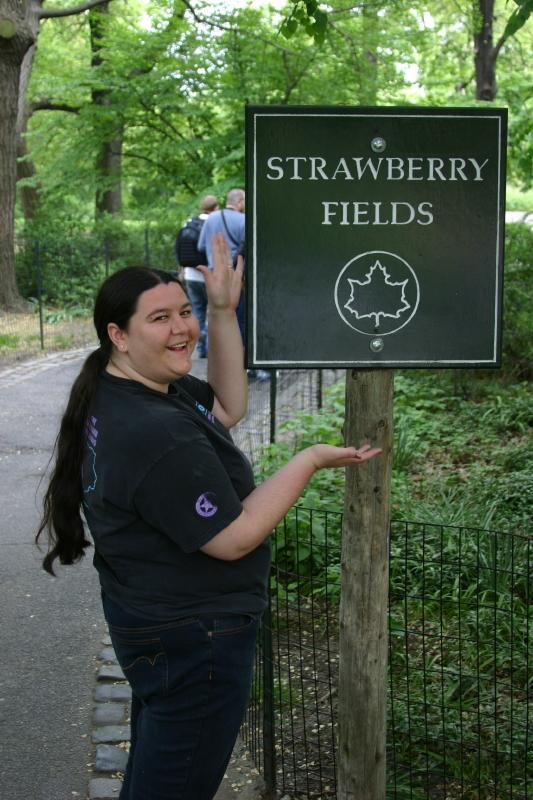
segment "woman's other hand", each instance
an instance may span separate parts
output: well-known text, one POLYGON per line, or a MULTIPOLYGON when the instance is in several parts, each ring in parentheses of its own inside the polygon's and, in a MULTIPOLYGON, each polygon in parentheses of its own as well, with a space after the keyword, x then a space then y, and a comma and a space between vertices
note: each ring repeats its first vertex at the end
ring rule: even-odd
POLYGON ((373 448, 368 444, 364 444, 360 448, 350 447, 340 447, 323 444, 317 444, 309 447, 316 469, 329 468, 336 468, 347 466, 358 465, 373 458, 382 452, 382 448, 373 448))

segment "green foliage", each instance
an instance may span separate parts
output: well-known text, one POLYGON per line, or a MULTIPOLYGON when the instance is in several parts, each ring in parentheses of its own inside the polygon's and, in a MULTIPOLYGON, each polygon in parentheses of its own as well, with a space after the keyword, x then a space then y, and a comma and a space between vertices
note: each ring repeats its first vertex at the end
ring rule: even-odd
POLYGON ((80 314, 84 315, 91 314, 95 295, 104 278, 117 269, 132 264, 147 264, 164 269, 175 269, 174 241, 175 237, 174 231, 168 231, 132 224, 126 225, 119 219, 103 219, 98 229, 85 235, 67 230, 57 230, 53 237, 40 226, 34 226, 28 236, 19 240, 16 257, 17 280, 22 295, 27 298, 42 298, 47 307, 54 307, 47 313, 56 322, 80 314))
MULTIPOLYGON (((393 473, 389 611, 389 724, 394 726, 394 791, 400 797, 411 797, 442 796, 444 774, 449 788, 461 784, 461 797, 480 798, 477 787, 491 785, 496 765, 495 750, 500 751, 498 792, 510 795, 522 789, 523 766, 527 763, 527 711, 522 699, 528 684, 528 645, 530 541, 527 536, 533 497, 533 441, 530 436, 533 414, 530 386, 525 382, 513 384, 480 374, 474 388, 466 394, 450 372, 411 371, 395 375, 395 456, 393 473), (509 750, 521 773, 509 770, 509 750), (490 527, 512 531, 507 535, 485 529, 490 527)), ((293 508, 278 527, 274 539, 273 607, 280 624, 293 607, 308 608, 326 618, 326 599, 332 620, 340 597, 341 557, 341 514, 330 509, 341 504, 342 486, 338 471, 331 471, 325 491, 312 491, 300 507, 293 508), (336 492, 334 499, 324 492, 336 492)), ((320 439, 339 444, 344 410, 342 382, 326 391, 324 409, 316 414, 301 413, 283 427, 283 442, 270 447, 265 457, 269 471, 280 465, 295 450, 320 439)), ((279 688, 281 711, 292 700, 279 688)))
POLYGON ((396 517, 449 524, 526 531, 528 524, 528 503, 531 499, 533 451, 525 445, 533 420, 533 408, 528 384, 522 383, 507 386, 493 379, 479 379, 485 390, 469 398, 455 397, 446 375, 406 376, 399 375, 396 379, 396 392, 399 397, 395 410, 396 420, 402 420, 407 412, 413 434, 422 442, 417 459, 393 476, 393 510, 396 517), (417 412, 421 403, 433 403, 440 393, 441 409, 436 407, 421 416, 417 412))
POLYGON ((520 211, 523 213, 527 213, 527 209, 533 209, 533 189, 526 191, 522 191, 517 187, 512 184, 508 183, 506 190, 506 202, 507 210, 512 211, 520 211))
POLYGON ((533 0, 514 0, 518 8, 513 11, 507 22, 503 36, 506 38, 513 36, 520 28, 524 26, 530 16, 533 12, 533 0))
POLYGON ((506 225, 504 289, 504 318, 502 355, 503 353, 503 367, 514 379, 521 380, 531 379, 533 375, 533 345, 531 333, 533 329, 533 312, 531 301, 533 294, 533 231, 522 222, 506 225))
POLYGON ((292 8, 289 14, 283 21, 281 25, 280 30, 283 36, 289 39, 296 33, 300 26, 307 34, 313 38, 316 44, 322 44, 325 39, 328 21, 328 15, 326 11, 321 8, 317 0, 291 0, 292 4, 292 8))
POLYGON ((43 320, 46 324, 55 325, 67 321, 71 321, 77 318, 85 318, 91 315, 92 309, 84 306, 74 306, 65 308, 50 310, 45 310, 43 316, 43 320))
MULTIPOLYGON (((533 423, 533 407, 529 385, 525 382, 508 385, 493 378, 479 378, 478 389, 467 397, 456 393, 457 388, 450 373, 397 373, 395 380, 394 416, 395 420, 392 490, 392 511, 395 518, 443 524, 526 532, 533 498, 533 448, 528 437, 533 423)), ((289 515, 284 522, 283 556, 286 561, 298 563, 303 574, 310 576, 321 567, 320 550, 310 553, 309 548, 294 552, 295 532, 309 540, 311 527, 321 533, 315 543, 320 547, 325 526, 329 526, 329 541, 338 545, 340 537, 340 524, 334 513, 342 511, 344 476, 341 470, 321 470, 315 475, 302 496, 301 504, 314 519, 289 515)), ((296 452, 319 441, 332 444, 341 444, 344 413, 344 386, 342 382, 326 390, 323 410, 314 413, 300 412, 281 426, 279 441, 266 449, 259 467, 261 477, 271 474, 296 452)))
POLYGON ((0 348, 10 348, 17 347, 20 340, 20 336, 13 334, 0 334, 0 348))
MULTIPOLYGON (((40 111, 31 117, 27 140, 38 176, 28 180, 40 190, 40 216, 49 229, 75 219, 84 231, 93 224, 95 194, 120 176, 102 177, 95 168, 103 142, 116 135, 122 142, 123 219, 143 221, 167 232, 175 231, 197 207, 199 195, 209 192, 223 196, 229 187, 244 183, 243 104, 401 104, 472 105, 475 101, 471 42, 473 21, 470 11, 449 0, 435 4, 398 0, 385 4, 348 5, 336 0, 326 6, 314 0, 291 0, 282 14, 266 6, 235 8, 231 4, 215 5, 197 0, 193 12, 167 0, 125 4, 116 0, 109 8, 100 44, 100 64, 91 63, 88 15, 48 20, 42 27, 28 96, 32 102, 45 98, 73 111, 40 111), (94 94, 105 93, 106 104, 93 102, 94 94)), ((508 39, 498 55, 499 101, 510 108, 509 141, 509 172, 516 184, 532 185, 531 92, 531 29, 525 24, 508 39)), ((500 36, 511 13, 503 0, 496 0, 495 35, 500 36)), ((524 1, 516 11, 523 15, 529 6, 524 1)))

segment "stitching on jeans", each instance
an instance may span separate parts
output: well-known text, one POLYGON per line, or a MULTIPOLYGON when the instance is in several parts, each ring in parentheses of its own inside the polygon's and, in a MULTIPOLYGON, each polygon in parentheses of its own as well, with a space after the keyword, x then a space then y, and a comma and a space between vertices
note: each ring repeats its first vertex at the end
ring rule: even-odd
POLYGON ((163 652, 159 652, 152 658, 148 656, 140 656, 135 659, 131 664, 125 665, 123 668, 124 672, 132 668, 136 664, 141 661, 148 661, 153 668, 157 660, 160 656, 164 656, 166 654, 163 652))
POLYGON ((130 639, 117 635, 116 637, 119 643, 120 644, 131 645, 135 646, 142 645, 151 645, 153 644, 161 646, 161 642, 159 638, 149 639, 130 639))
POLYGON ((251 618, 247 623, 239 627, 230 629, 218 630, 215 628, 212 632, 213 637, 218 638, 223 636, 246 631, 253 626, 256 621, 255 619, 251 618))

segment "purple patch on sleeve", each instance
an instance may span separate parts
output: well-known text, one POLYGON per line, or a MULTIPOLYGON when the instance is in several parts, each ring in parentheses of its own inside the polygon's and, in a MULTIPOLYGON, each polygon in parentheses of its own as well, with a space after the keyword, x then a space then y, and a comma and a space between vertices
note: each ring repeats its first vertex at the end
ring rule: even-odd
POLYGON ((214 504, 215 495, 211 492, 206 492, 199 496, 195 504, 195 508, 198 515, 204 518, 208 518, 214 516, 218 510, 218 506, 214 504))

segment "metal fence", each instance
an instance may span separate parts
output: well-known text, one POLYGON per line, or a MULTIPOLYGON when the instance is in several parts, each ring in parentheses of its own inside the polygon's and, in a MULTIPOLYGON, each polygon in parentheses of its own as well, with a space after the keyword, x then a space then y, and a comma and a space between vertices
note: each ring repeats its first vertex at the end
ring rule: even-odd
POLYGON ((99 238, 79 235, 70 239, 60 238, 17 239, 16 244, 16 273, 19 290, 24 300, 24 308, 17 311, 0 311, 0 360, 7 362, 35 355, 44 350, 62 350, 92 343, 95 339, 92 323, 92 307, 97 289, 104 278, 119 267, 131 264, 149 264, 171 270, 176 267, 172 241, 150 233, 149 229, 140 229, 122 236, 115 234, 99 238))
MULTIPOLYGON (((395 520, 391 525, 390 558, 388 737, 388 797, 395 800, 427 798, 525 799, 533 797, 533 771, 531 723, 532 676, 530 667, 531 607, 531 538, 500 532, 395 520)), ((340 590, 340 514, 295 508, 278 527, 274 540, 270 609, 263 625, 253 697, 242 734, 263 774, 272 797, 284 795, 293 798, 336 798, 336 742, 338 655, 338 605, 340 590)))
POLYGON ((283 433, 282 429, 283 423, 290 419, 296 412, 305 410, 311 412, 322 408, 323 395, 327 387, 344 378, 345 370, 339 369, 269 370, 270 379, 266 381, 250 381, 248 393, 248 415, 232 431, 233 440, 248 456, 254 467, 258 466, 258 461, 265 446, 276 441, 283 433))

